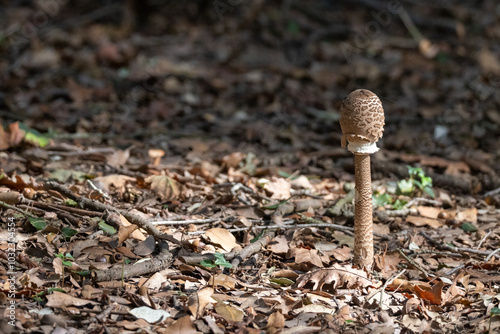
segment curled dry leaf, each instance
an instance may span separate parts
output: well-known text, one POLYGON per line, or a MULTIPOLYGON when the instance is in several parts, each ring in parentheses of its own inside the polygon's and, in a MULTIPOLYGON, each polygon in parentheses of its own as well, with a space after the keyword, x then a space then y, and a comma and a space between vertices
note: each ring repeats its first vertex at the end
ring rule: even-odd
POLYGON ((335 263, 331 268, 324 268, 304 274, 297 281, 297 288, 303 288, 306 284, 311 283, 313 284, 312 290, 322 290, 325 285, 330 285, 331 283, 333 289, 340 288, 346 288, 350 289, 352 288, 367 287, 374 284, 367 278, 367 275, 364 271, 352 268, 350 265, 346 266, 342 266, 335 263))

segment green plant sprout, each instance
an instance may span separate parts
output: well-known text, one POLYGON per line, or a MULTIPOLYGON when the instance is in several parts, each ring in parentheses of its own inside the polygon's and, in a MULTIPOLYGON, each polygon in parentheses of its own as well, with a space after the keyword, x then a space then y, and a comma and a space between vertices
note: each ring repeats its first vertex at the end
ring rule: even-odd
POLYGON ((232 268, 232 264, 227 261, 224 257, 224 255, 218 252, 214 253, 215 260, 206 259, 201 261, 200 264, 208 269, 212 270, 212 286, 215 290, 215 276, 214 271, 217 266, 220 266, 228 268, 232 268))
POLYGON ((415 196, 418 189, 421 192, 426 193, 434 199, 435 195, 432 189, 432 178, 425 175, 425 172, 419 167, 415 167, 407 166, 409 175, 409 179, 400 180, 397 184, 397 192, 400 194, 410 196, 415 196))
POLYGON ((199 263, 203 266, 207 268, 215 268, 216 266, 220 266, 228 268, 232 268, 232 264, 225 259, 223 254, 217 252, 217 253, 214 254, 215 260, 211 260, 207 259, 208 260, 203 260, 199 263))
POLYGON ((63 253, 59 253, 54 256, 59 258, 62 260, 62 264, 66 266, 71 267, 72 266, 72 262, 67 260, 74 260, 74 257, 69 253, 68 252, 65 256, 63 253))
MULTIPOLYGON (((409 178, 398 181, 396 185, 396 195, 402 195, 412 197, 420 194, 425 193, 434 198, 435 196, 434 192, 432 189, 432 178, 425 175, 425 172, 419 167, 415 167, 407 166, 409 175, 409 178)), ((377 192, 372 195, 373 201, 373 205, 376 207, 382 207, 388 205, 393 209, 399 210, 403 209, 408 202, 402 199, 398 198, 395 201, 392 195, 388 193, 381 194, 377 192)))

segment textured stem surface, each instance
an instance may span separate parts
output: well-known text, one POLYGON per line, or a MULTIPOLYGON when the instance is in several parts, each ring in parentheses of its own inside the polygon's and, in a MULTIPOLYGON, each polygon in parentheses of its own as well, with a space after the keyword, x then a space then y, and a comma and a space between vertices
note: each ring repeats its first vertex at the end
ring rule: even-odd
POLYGON ((355 154, 355 234, 354 257, 354 263, 367 270, 371 270, 373 262, 374 249, 373 248, 373 217, 372 194, 371 181, 370 156, 362 154, 355 154))

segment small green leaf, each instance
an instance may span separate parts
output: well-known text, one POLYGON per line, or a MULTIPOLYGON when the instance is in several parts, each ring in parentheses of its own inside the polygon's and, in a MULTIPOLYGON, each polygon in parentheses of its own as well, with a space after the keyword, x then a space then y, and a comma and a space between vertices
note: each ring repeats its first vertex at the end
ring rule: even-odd
POLYGON ((19 123, 19 128, 24 131, 25 131, 25 140, 40 147, 43 147, 49 144, 49 139, 36 130, 29 128, 26 124, 22 123, 19 123))
POLYGON ((200 262, 200 266, 201 265, 207 268, 213 268, 217 266, 210 260, 203 260, 200 262))
POLYGON ((402 210, 405 206, 407 203, 407 201, 402 200, 398 199, 392 204, 394 205, 392 205, 394 209, 398 210, 402 210))
POLYGON ((107 224, 102 220, 101 220, 98 225, 99 225, 99 228, 105 232, 105 233, 109 235, 113 235, 113 234, 117 233, 116 229, 113 227, 107 224))
POLYGON ((63 289, 59 288, 49 288, 48 287, 47 292, 50 294, 54 292, 54 291, 59 292, 65 293, 67 292, 63 289))
POLYGON ((281 278, 272 278, 271 281, 272 282, 281 286, 289 286, 294 284, 295 282, 289 279, 284 277, 279 277, 281 278))
POLYGON ((432 187, 432 179, 433 178, 429 177, 422 176, 421 179, 422 187, 432 187))
POLYGON ((232 268, 232 264, 230 263, 225 259, 223 254, 219 253, 215 253, 214 255, 216 259, 214 262, 215 266, 216 265, 222 266, 228 268, 232 268))
POLYGON ((411 194, 414 190, 414 185, 412 181, 410 180, 400 180, 399 182, 398 180, 397 187, 398 189, 401 194, 411 194))
POLYGON ((392 203, 392 198, 389 194, 385 193, 383 194, 379 194, 373 195, 373 205, 376 207, 383 207, 392 203))
POLYGON ((28 219, 32 226, 36 228, 38 230, 43 230, 47 225, 47 224, 43 218, 30 218, 32 217, 28 218, 28 219))
POLYGON ((78 231, 74 229, 66 227, 63 227, 61 230, 62 233, 64 237, 69 238, 70 238, 78 233, 78 231))
POLYGON ((70 267, 74 264, 70 261, 62 261, 62 264, 66 266, 70 267))
POLYGON ((281 205, 287 202, 291 199, 291 197, 287 199, 279 202, 279 203, 266 206, 262 207, 263 209, 270 210, 274 210, 276 209, 281 205))
POLYGON ((461 225, 462 230, 466 232, 475 232, 479 229, 478 228, 470 223, 468 223, 466 222, 461 225))
POLYGON ((257 241, 263 236, 266 231, 265 228, 263 231, 252 239, 251 238, 250 243, 253 243, 257 241))
POLYGON ((496 307, 493 307, 490 311, 490 315, 494 316, 495 315, 500 315, 500 308, 496 307))
POLYGON ((287 28, 288 32, 292 35, 294 36, 299 34, 300 30, 300 26, 295 22, 289 22, 287 28))
POLYGON ((278 175, 284 178, 289 178, 292 174, 286 172, 281 170, 278 170, 278 175))
POLYGON ((87 270, 83 271, 73 271, 71 272, 81 276, 90 276, 91 272, 90 270, 87 270))
POLYGON ((423 188, 423 191, 427 193, 427 194, 433 198, 435 198, 435 194, 433 190, 432 189, 432 188, 426 186, 426 187, 423 188))
POLYGON ((66 199, 64 202, 64 203, 66 206, 75 207, 77 206, 77 202, 71 199, 66 199))

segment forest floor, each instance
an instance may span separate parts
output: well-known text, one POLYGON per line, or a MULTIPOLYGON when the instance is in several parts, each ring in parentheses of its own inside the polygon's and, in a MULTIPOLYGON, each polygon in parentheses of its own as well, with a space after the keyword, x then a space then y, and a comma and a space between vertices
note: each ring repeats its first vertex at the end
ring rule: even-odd
POLYGON ((335 1, 196 1, 181 3, 170 1, 106 1, 96 9, 82 1, 33 3, 29 1, 0 1, 0 289, 1 333, 500 333, 500 209, 500 127, 500 5, 495 1, 335 1), (386 124, 379 152, 372 156, 375 247, 375 265, 368 273, 352 265, 354 160, 351 153, 340 147, 339 105, 347 94, 360 87, 376 92, 384 105, 386 124))

